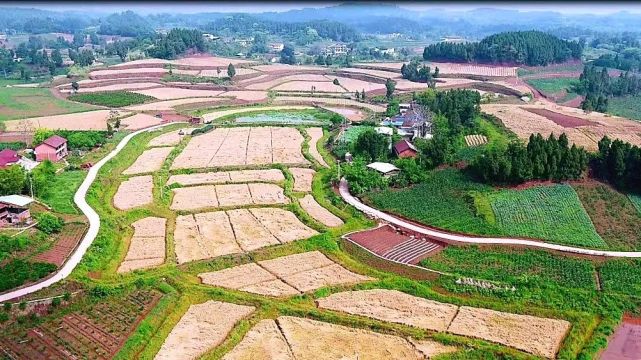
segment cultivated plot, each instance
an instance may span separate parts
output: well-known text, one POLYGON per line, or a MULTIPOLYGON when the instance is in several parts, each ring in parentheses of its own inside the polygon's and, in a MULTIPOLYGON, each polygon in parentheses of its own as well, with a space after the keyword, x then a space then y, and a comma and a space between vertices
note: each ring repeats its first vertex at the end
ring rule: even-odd
POLYGON ((154 102, 126 107, 125 109, 135 111, 171 111, 176 107, 181 105, 196 104, 214 104, 230 100, 231 99, 216 97, 217 98, 207 97, 190 97, 192 98, 187 98, 154 102))
POLYGON ((368 317, 380 320, 403 324, 429 330, 444 331, 459 335, 483 339, 549 358, 554 358, 571 325, 568 321, 501 312, 485 309, 466 307, 432 301, 393 290, 374 289, 376 290, 353 291, 334 294, 317 301, 319 307, 368 317))
POLYGON ((139 113, 132 116, 125 118, 121 120, 121 126, 125 127, 129 130, 136 130, 146 128, 151 126, 158 125, 162 123, 162 119, 148 114, 139 113))
POLYGON ((145 95, 150 96, 162 100, 168 100, 184 98, 203 97, 214 97, 219 95, 223 92, 219 90, 206 90, 190 89, 171 87, 158 87, 150 89, 135 91, 134 92, 145 95))
POLYGON ((324 225, 328 227, 335 227, 343 225, 343 221, 338 217, 323 207, 314 199, 312 195, 308 194, 298 201, 305 212, 307 212, 310 216, 324 225))
POLYGON ((310 137, 309 144, 309 152, 313 158, 323 166, 326 167, 330 167, 325 161, 318 150, 318 144, 319 140, 323 137, 323 128, 313 127, 315 128, 306 128, 307 133, 310 137))
POLYGON ((165 133, 154 138, 148 143, 148 147, 152 147, 173 146, 178 145, 184 136, 190 134, 195 129, 189 128, 183 128, 185 129, 175 130, 165 133))
MULTIPOLYGON (((65 130, 107 130, 107 121, 111 115, 110 110, 98 110, 69 114, 30 118, 19 120, 4 121, 6 131, 31 131, 35 129, 42 128, 54 130, 60 129, 65 130)), ((129 112, 117 112, 118 116, 126 116, 129 112)))
POLYGON ((210 122, 217 119, 231 115, 240 114, 250 112, 270 111, 287 110, 309 110, 314 108, 310 106, 262 106, 260 107, 244 107, 221 110, 217 110, 212 112, 207 113, 202 116, 205 122, 210 122))
POLYGON ((123 171, 123 174, 130 175, 154 172, 155 171, 160 170, 165 160, 174 148, 172 147, 159 147, 146 150, 142 153, 130 167, 123 171))
POLYGON ((254 312, 254 307, 221 302, 211 300, 202 304, 192 305, 172 330, 155 357, 158 360, 194 359, 223 342, 236 323, 254 312))
POLYGON ((447 331, 459 335, 479 338, 495 342, 540 356, 554 358, 560 347, 562 342, 570 328, 571 324, 564 320, 542 318, 526 315, 511 314, 487 309, 473 308, 462 306, 447 331))
POLYGON ((303 293, 327 286, 338 285, 349 285, 372 280, 372 278, 354 273, 334 262, 318 251, 312 251, 244 265, 213 272, 198 274, 204 284, 223 287, 270 296, 290 296, 303 293))
POLYGON ((293 189, 294 191, 305 192, 312 192, 312 184, 313 178, 316 172, 312 169, 306 168, 291 168, 289 169, 292 174, 294 178, 294 182, 293 189))
POLYGON ((254 209, 241 209, 185 215, 177 217, 174 237, 177 260, 180 264, 192 261, 206 259, 229 254, 247 252, 255 250, 262 247, 290 242, 296 240, 308 238, 319 233, 301 223, 293 213, 282 209, 272 208, 256 208, 254 209))
POLYGON ((174 196, 171 206, 171 210, 191 210, 215 207, 236 207, 250 205, 266 205, 285 204, 289 203, 289 199, 285 196, 282 188, 274 184, 254 183, 248 184, 237 184, 207 185, 179 188, 173 189, 174 196))
POLYGON ((134 232, 125 258, 118 268, 117 272, 122 273, 155 266, 162 264, 165 258, 165 235, 166 219, 154 217, 147 217, 133 223, 134 232))
POLYGON ((113 200, 114 207, 121 210, 126 210, 150 204, 153 202, 153 179, 151 175, 147 175, 145 176, 140 176, 132 177, 122 182, 118 188, 113 200))
POLYGON ((375 112, 381 113, 386 111, 385 107, 378 105, 363 103, 351 99, 341 98, 330 98, 307 96, 277 96, 274 100, 274 104, 322 104, 344 106, 362 108, 375 112))
POLYGON ((308 162, 302 154, 301 149, 304 138, 295 128, 265 127, 241 127, 237 128, 217 128, 210 132, 192 138, 183 151, 176 157, 171 169, 180 169, 233 166, 252 165, 262 165, 275 163, 290 164, 304 164, 308 162))
POLYGON ((217 184, 234 183, 257 182, 262 182, 279 183, 283 182, 285 178, 281 170, 275 169, 246 170, 234 171, 212 172, 186 174, 172 175, 169 179, 167 183, 169 185, 176 183, 184 186, 204 184, 217 184))

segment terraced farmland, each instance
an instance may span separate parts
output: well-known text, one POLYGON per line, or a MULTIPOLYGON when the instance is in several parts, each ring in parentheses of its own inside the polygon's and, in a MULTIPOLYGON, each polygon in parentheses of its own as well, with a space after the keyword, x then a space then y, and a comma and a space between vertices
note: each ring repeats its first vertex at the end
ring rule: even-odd
POLYGON ((608 246, 599 235, 582 205, 575 191, 568 185, 555 185, 553 186, 540 186, 524 190, 504 190, 490 195, 489 199, 498 224, 506 234, 553 241, 561 244, 597 248, 604 248, 608 246))

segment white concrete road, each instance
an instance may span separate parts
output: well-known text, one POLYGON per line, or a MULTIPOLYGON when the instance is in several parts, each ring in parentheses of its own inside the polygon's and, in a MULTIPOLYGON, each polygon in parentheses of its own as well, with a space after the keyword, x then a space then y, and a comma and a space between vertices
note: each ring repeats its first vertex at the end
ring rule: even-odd
POLYGON ((95 211, 86 201, 86 195, 90 187, 94 181, 101 167, 120 152, 134 136, 144 132, 157 129, 168 125, 172 125, 179 122, 173 122, 171 123, 163 124, 136 131, 124 137, 116 147, 116 148, 90 168, 87 175, 74 196, 74 201, 83 214, 88 218, 89 224, 89 228, 84 237, 73 253, 64 264, 57 272, 41 281, 0 295, 0 302, 6 301, 38 291, 66 278, 71 274, 95 239, 98 233, 100 225, 100 220, 99 216, 95 211))
POLYGON ((363 204, 360 200, 351 195, 347 182, 344 178, 340 180, 339 191, 342 198, 349 204, 361 211, 375 218, 381 219, 390 223, 425 235, 438 240, 474 244, 499 245, 517 245, 577 254, 618 258, 641 258, 641 252, 625 252, 588 249, 574 247, 516 238, 500 238, 478 237, 467 235, 454 234, 436 230, 420 226, 410 223, 386 213, 363 204))

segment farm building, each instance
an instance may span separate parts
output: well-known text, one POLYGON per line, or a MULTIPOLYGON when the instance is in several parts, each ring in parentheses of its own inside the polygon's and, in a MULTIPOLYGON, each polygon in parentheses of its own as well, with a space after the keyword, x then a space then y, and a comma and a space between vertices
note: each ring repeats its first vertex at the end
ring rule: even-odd
POLYGON ((411 143, 405 139, 404 139, 394 144, 393 149, 396 156, 400 158, 412 158, 417 156, 418 152, 415 146, 411 143))
POLYGON ((408 109, 393 117, 382 122, 382 125, 386 125, 396 127, 398 130, 398 134, 410 139, 419 138, 426 138, 430 137, 432 120, 431 115, 426 109, 414 103, 410 104, 408 109))
POLYGON ((3 149, 5 150, 0 151, 0 168, 5 168, 18 163, 20 159, 20 158, 15 150, 7 149, 3 149))
POLYGON ((0 196, 0 227, 4 227, 11 225, 26 223, 31 222, 31 215, 28 206, 34 200, 28 197, 19 195, 0 196))
POLYGON ((284 48, 284 44, 282 43, 270 43, 269 46, 269 50, 273 52, 279 52, 283 50, 284 48))
POLYGON ((38 145, 34 150, 36 157, 36 161, 40 161, 49 160, 53 162, 59 161, 66 157, 68 153, 67 144, 67 140, 62 137, 57 135, 53 135, 45 140, 42 144, 38 145))
POLYGON ((392 164, 388 163, 380 162, 373 162, 375 163, 368 164, 367 167, 373 170, 377 171, 386 177, 396 175, 401 171, 397 167, 392 164))
POLYGON ((323 49, 322 54, 325 56, 331 55, 336 56, 341 55, 345 55, 349 52, 349 48, 344 44, 332 44, 323 49))

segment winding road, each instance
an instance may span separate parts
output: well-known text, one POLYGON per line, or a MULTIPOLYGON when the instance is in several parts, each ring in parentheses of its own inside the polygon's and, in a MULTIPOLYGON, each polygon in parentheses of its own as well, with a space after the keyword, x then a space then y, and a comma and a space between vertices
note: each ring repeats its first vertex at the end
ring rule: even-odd
POLYGON ((89 228, 84 237, 71 255, 64 264, 57 272, 41 281, 29 285, 0 295, 0 303, 6 301, 35 292, 52 285, 68 277, 75 268, 80 262, 82 258, 97 236, 100 226, 100 217, 92 207, 87 203, 86 198, 87 193, 90 187, 93 183, 101 167, 118 154, 128 143, 133 137, 141 133, 157 129, 169 125, 177 124, 178 122, 166 123, 139 130, 125 136, 111 152, 89 169, 88 174, 78 189, 74 196, 74 201, 82 213, 88 218, 89 224, 89 228))
POLYGON ((339 188, 339 192, 342 198, 349 204, 353 206, 362 212, 375 218, 383 220, 387 222, 427 236, 433 239, 448 242, 453 242, 473 244, 500 245, 507 245, 505 246, 518 245, 533 248, 537 248, 584 255, 620 258, 641 258, 641 252, 630 252, 610 251, 580 248, 524 239, 512 238, 501 238, 479 237, 468 235, 453 234, 425 227, 410 223, 386 213, 368 206, 363 203, 349 192, 348 182, 344 178, 340 180, 339 188))

